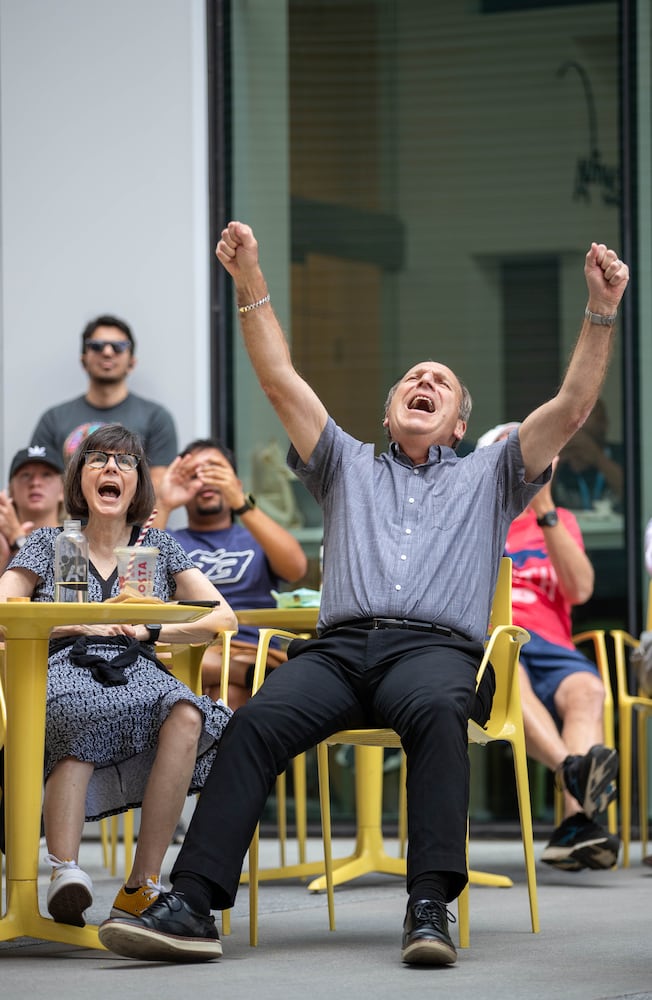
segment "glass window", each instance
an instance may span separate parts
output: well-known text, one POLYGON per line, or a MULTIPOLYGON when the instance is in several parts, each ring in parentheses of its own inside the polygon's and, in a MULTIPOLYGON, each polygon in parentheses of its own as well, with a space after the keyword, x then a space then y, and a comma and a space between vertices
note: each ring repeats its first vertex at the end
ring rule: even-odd
MULTIPOLYGON (((587 304, 582 262, 592 239, 620 247, 620 202, 618 3, 485 3, 443 4, 419 0, 290 0, 255 7, 265 20, 252 35, 251 17, 234 4, 234 203, 236 216, 274 234, 273 247, 259 239, 275 305, 288 331, 296 364, 340 424, 357 436, 383 446, 382 410, 387 388, 415 361, 433 357, 449 365, 467 384, 475 401, 465 448, 496 423, 520 419, 554 392, 562 377, 587 304)), ((588 504, 572 498, 596 572, 596 596, 579 615, 610 625, 626 622, 623 499, 604 473, 592 475, 588 504)), ((275 435, 282 452, 287 443, 255 401, 256 386, 242 357, 237 370, 236 433, 239 454, 254 455, 275 435)), ((617 345, 603 395, 598 446, 606 445, 612 462, 622 463, 621 355, 617 345)), ((298 503, 296 531, 315 546, 319 535, 318 519, 298 503)))

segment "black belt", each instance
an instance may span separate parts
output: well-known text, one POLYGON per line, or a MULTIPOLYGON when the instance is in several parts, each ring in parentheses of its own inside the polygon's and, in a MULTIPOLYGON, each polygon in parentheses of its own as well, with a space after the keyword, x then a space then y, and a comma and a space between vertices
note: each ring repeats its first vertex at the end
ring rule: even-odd
POLYGON ((341 621, 323 630, 322 636, 343 628, 352 628, 364 630, 389 629, 401 629, 432 633, 448 637, 455 637, 468 641, 468 637, 460 632, 449 627, 434 623, 408 619, 375 617, 373 618, 363 618, 341 621))

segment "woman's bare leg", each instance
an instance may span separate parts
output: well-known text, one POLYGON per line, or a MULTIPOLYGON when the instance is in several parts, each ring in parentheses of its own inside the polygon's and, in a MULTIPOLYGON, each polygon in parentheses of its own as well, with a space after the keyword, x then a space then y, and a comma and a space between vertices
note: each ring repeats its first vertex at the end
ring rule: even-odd
POLYGON ((130 889, 146 884, 147 878, 159 873, 165 853, 170 844, 187 796, 196 760, 198 742, 202 727, 202 714, 195 706, 187 702, 179 702, 174 707, 160 730, 157 754, 147 784, 142 806, 141 821, 133 867, 126 884, 130 889))

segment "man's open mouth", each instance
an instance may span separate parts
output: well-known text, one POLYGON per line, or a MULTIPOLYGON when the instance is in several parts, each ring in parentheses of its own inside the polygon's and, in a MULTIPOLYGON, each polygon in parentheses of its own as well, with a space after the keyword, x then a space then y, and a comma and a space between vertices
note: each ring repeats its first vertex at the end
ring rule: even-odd
POLYGON ((425 412, 432 413, 435 411, 435 403, 429 396, 418 395, 412 399, 408 405, 408 409, 417 409, 425 412))

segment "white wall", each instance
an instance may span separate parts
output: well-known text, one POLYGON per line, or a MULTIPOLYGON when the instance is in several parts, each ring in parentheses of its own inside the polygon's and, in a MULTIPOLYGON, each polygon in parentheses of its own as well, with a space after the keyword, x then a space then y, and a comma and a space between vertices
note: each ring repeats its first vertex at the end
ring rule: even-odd
POLYGON ((87 320, 102 312, 113 312, 130 322, 136 338, 138 365, 129 382, 133 391, 165 403, 175 415, 180 443, 208 430, 208 268, 212 265, 207 220, 206 90, 204 0, 0 0, 0 383, 0 486, 14 451, 25 446, 43 408, 83 392, 87 383, 79 362, 79 335, 87 320))

